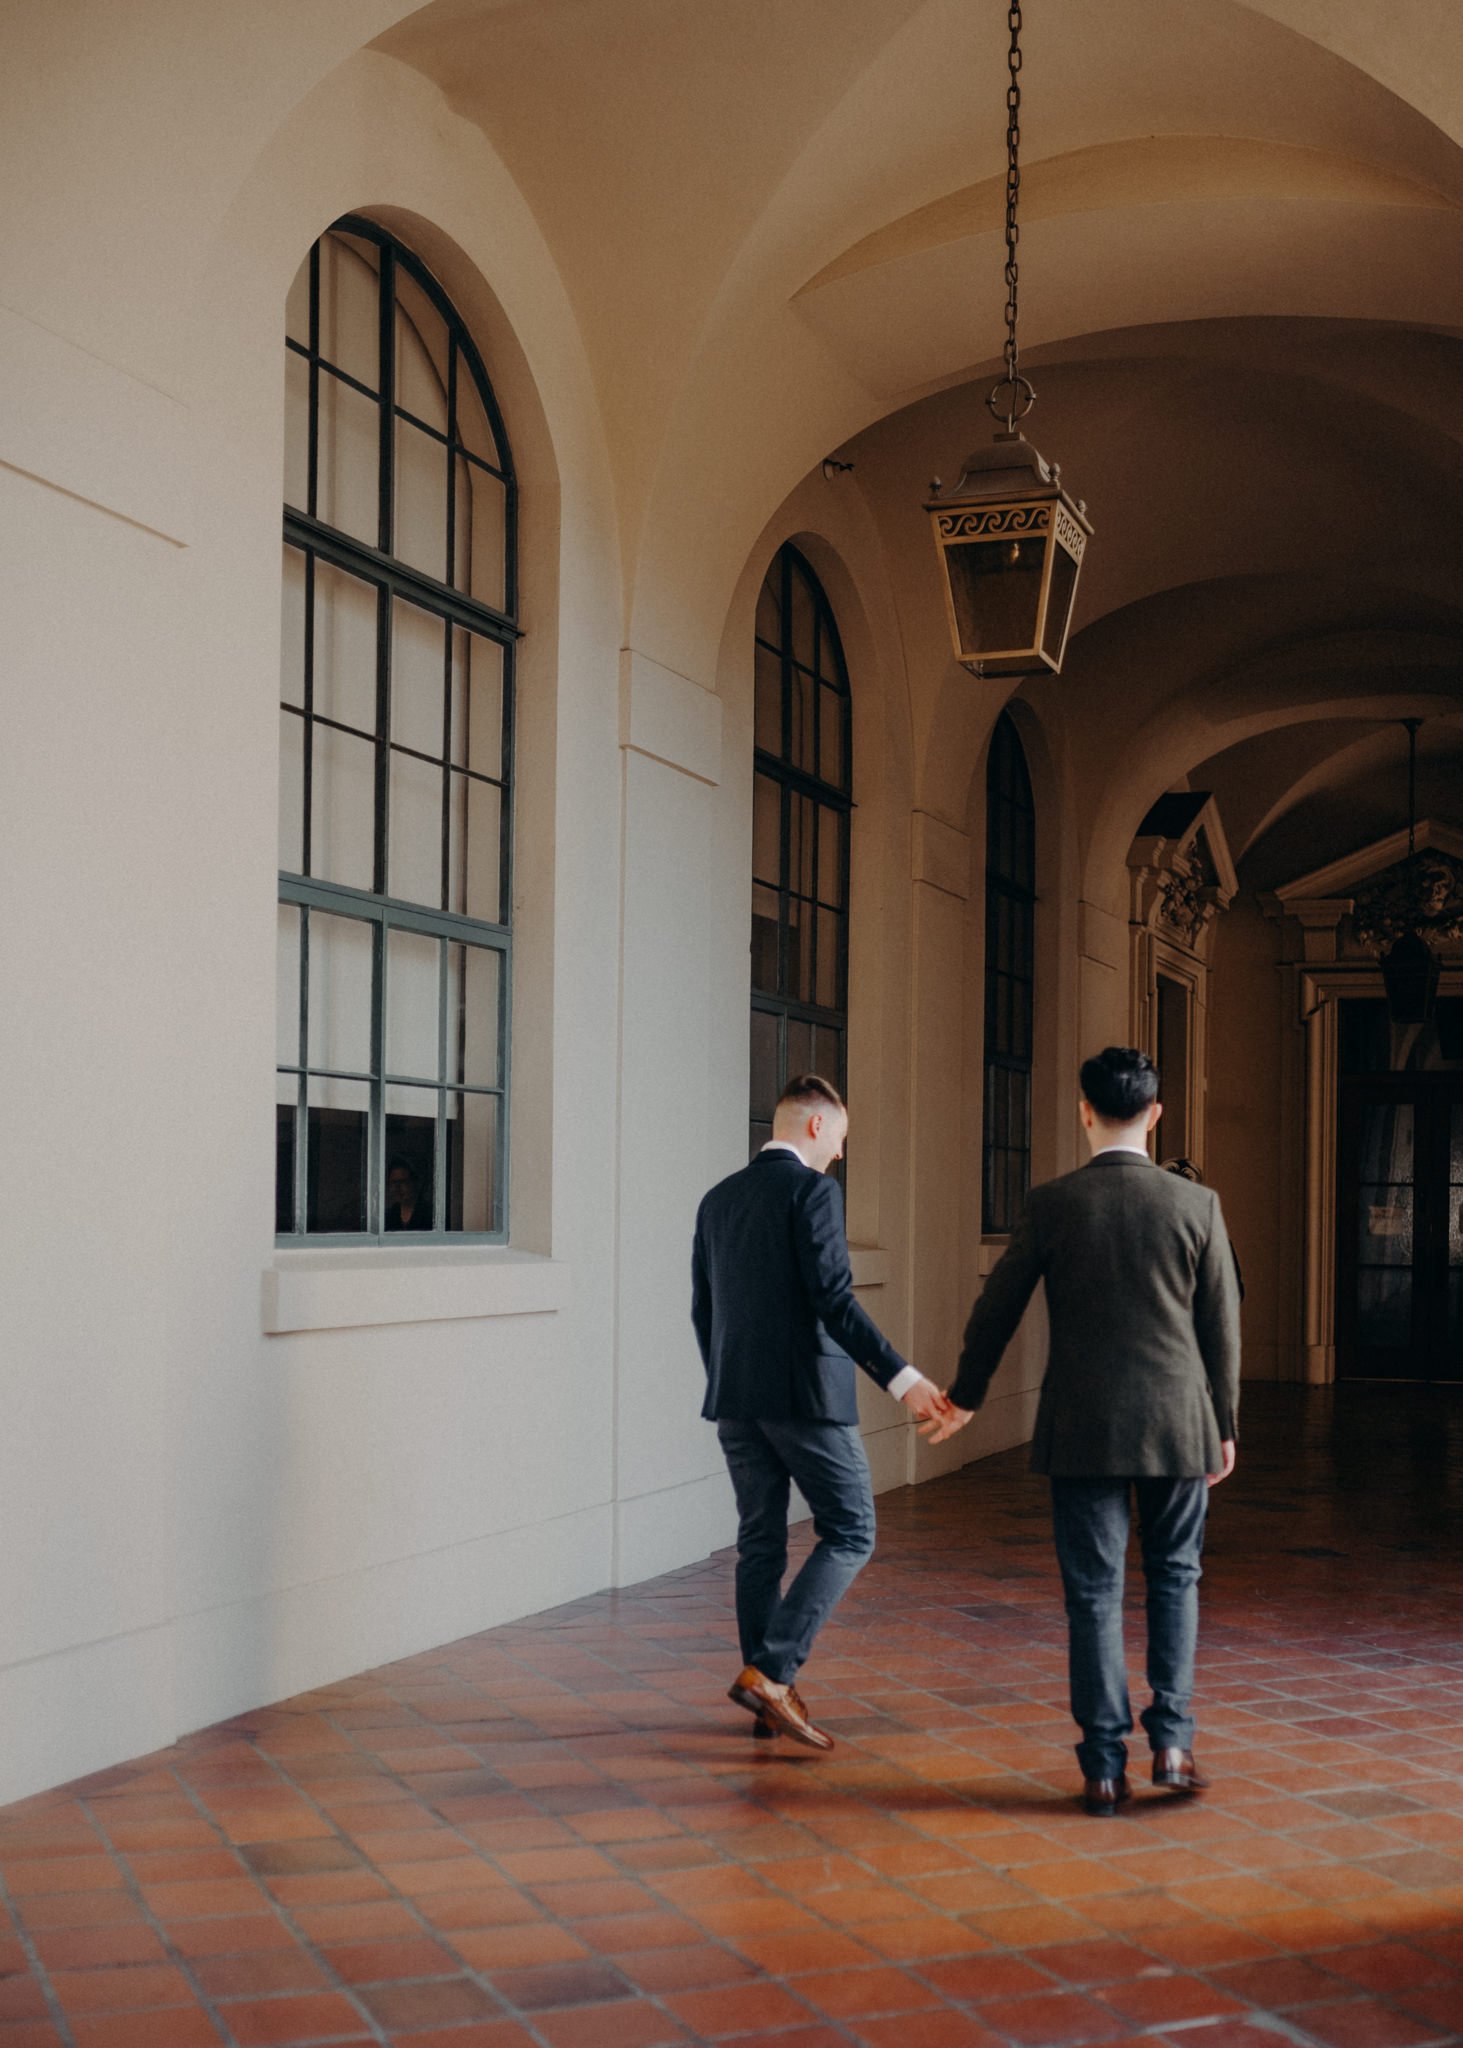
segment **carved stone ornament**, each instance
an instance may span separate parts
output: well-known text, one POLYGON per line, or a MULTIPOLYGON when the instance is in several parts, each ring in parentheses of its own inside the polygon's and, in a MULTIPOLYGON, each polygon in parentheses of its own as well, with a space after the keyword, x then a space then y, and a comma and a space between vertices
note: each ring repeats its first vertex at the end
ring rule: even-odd
POLYGON ((1415 932, 1434 949, 1463 943, 1463 862, 1439 850, 1427 850, 1384 871, 1355 896, 1352 920, 1356 940, 1376 956, 1386 953, 1407 933, 1415 932))
POLYGON ((1215 912, 1212 890, 1206 887, 1200 875, 1176 866, 1160 877, 1156 923, 1180 938, 1185 945, 1192 947, 1215 912))

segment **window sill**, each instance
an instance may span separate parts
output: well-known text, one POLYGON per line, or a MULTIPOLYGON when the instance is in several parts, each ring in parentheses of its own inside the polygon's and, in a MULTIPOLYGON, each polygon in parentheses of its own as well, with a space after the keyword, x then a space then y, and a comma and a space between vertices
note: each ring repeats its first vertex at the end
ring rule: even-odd
POLYGON ((439 1247, 412 1253, 373 1247, 352 1251, 280 1252, 262 1277, 262 1328, 266 1335, 436 1321, 554 1313, 566 1306, 569 1294, 569 1268, 559 1261, 502 1247, 453 1250, 439 1247))

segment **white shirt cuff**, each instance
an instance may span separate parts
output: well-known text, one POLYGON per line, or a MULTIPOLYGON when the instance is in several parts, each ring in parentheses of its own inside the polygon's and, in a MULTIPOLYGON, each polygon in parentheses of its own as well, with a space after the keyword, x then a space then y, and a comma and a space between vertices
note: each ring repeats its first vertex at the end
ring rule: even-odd
POLYGON ((914 1366, 906 1366, 889 1382, 886 1390, 893 1399, 899 1400, 926 1377, 914 1366))

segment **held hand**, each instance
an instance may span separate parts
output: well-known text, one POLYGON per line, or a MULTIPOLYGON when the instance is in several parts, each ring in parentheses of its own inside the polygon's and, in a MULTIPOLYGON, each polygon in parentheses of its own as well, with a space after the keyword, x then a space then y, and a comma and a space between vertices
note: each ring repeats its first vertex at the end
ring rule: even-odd
POLYGON ((1206 1483, 1211 1488, 1230 1475, 1235 1468, 1237 1451, 1236 1440, 1227 1440, 1222 1443, 1222 1466, 1218 1473, 1207 1475, 1206 1483))
POLYGON ((901 1398, 902 1403, 915 1417, 921 1425, 938 1421, 949 1413, 950 1405, 947 1397, 932 1381, 922 1377, 901 1398))
POLYGON ((946 1411, 942 1416, 920 1426, 920 1432, 930 1443, 942 1443, 969 1424, 974 1411, 962 1408, 950 1402, 948 1394, 945 1398, 946 1411))

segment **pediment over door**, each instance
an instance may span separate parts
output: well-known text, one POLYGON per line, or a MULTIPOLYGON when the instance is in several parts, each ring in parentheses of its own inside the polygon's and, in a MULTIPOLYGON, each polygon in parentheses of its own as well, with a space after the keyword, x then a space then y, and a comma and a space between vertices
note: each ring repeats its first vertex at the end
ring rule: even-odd
MULTIPOLYGON (((1402 915, 1409 877, 1408 832, 1405 827, 1351 854, 1298 877, 1261 899, 1262 908, 1272 917, 1293 920, 1301 935, 1301 955, 1306 962, 1375 961, 1411 919, 1402 915)), ((1426 818, 1415 826, 1415 861, 1424 888, 1425 915, 1415 925, 1444 959, 1463 958, 1463 830, 1426 818)))
POLYGON ((1162 795, 1144 818, 1127 854, 1130 877, 1130 924, 1198 958, 1205 952, 1212 921, 1233 900, 1238 884, 1218 806, 1208 791, 1181 791, 1162 795))

